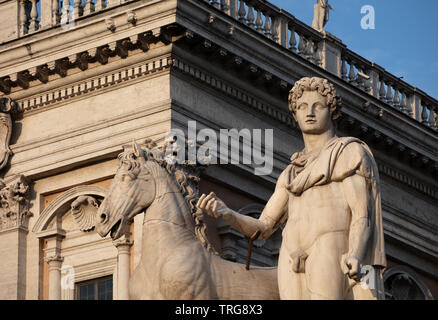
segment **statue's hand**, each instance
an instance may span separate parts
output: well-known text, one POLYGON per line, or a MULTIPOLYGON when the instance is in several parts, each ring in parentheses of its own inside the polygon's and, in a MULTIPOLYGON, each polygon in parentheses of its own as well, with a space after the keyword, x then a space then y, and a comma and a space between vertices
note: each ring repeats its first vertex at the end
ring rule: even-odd
POLYGON ((341 266, 343 273, 349 276, 349 278, 356 280, 356 281, 360 279, 360 272, 359 274, 360 268, 360 264, 361 264, 360 260, 355 257, 351 256, 343 255, 341 259, 341 266))
POLYGON ((197 207, 205 212, 211 216, 215 217, 216 218, 222 218, 231 212, 229 208, 225 205, 226 204, 213 193, 215 192, 210 192, 208 195, 202 194, 196 205, 197 207))

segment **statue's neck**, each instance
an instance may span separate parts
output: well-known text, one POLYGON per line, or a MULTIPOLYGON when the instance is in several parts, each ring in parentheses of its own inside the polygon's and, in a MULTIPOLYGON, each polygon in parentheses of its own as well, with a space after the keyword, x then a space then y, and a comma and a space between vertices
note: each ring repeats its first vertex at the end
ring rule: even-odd
POLYGON ((305 146, 305 149, 302 151, 305 153, 319 152, 328 142, 329 141, 335 137, 335 133, 334 129, 330 129, 323 133, 319 134, 309 134, 303 133, 303 138, 305 146))
POLYGON ((194 221, 191 215, 191 212, 187 203, 180 191, 176 192, 170 190, 160 194, 146 211, 142 231, 142 252, 141 257, 143 266, 150 272, 160 272, 156 265, 163 266, 167 260, 187 252, 187 248, 193 247, 193 245, 198 245, 199 252, 203 252, 201 242, 196 238, 194 221))
POLYGON ((185 199, 176 183, 169 175, 166 175, 156 179, 156 194, 155 199, 146 211, 144 220, 144 224, 154 221, 164 221, 172 223, 172 224, 181 226, 186 228, 192 232, 194 232, 194 222, 188 205, 185 199))

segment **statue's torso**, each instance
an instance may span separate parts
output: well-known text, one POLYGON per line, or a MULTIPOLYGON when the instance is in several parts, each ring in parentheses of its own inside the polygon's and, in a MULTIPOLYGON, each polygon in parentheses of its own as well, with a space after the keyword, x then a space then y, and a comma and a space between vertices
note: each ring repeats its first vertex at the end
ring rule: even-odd
POLYGON ((321 186, 315 186, 303 192, 300 196, 296 196, 290 193, 288 205, 288 220, 283 231, 283 245, 285 245, 289 253, 299 250, 308 251, 318 238, 329 233, 342 233, 347 234, 350 222, 350 210, 348 204, 345 199, 342 189, 342 182, 331 182, 321 186))

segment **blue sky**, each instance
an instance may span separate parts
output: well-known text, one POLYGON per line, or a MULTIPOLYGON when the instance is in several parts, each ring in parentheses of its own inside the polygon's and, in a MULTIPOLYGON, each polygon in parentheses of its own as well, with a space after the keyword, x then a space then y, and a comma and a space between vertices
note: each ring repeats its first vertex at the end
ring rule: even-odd
MULTIPOLYGON (((403 76, 406 82, 421 89, 434 98, 438 100, 438 0, 328 0, 334 8, 330 13, 330 19, 325 28, 329 32, 339 38, 352 50, 369 60, 376 63, 391 73, 399 77, 403 76), (375 30, 362 30, 361 25, 361 20, 363 16, 360 9, 365 5, 372 5, 375 10, 375 30)), ((284 9, 306 24, 311 25, 313 17, 313 6, 316 0, 267 0, 278 7, 284 9)))

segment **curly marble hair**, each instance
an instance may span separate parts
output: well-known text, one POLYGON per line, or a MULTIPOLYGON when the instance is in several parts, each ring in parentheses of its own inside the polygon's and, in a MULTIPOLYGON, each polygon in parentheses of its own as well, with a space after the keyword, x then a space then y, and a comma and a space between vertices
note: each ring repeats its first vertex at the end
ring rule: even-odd
POLYGON ((289 104, 289 108, 291 112, 295 114, 297 100, 302 96, 304 91, 316 91, 323 96, 327 98, 327 103, 329 108, 332 113, 332 120, 336 120, 340 116, 341 102, 341 97, 337 95, 336 91, 333 85, 327 80, 322 78, 316 77, 308 78, 310 77, 304 77, 295 83, 289 94, 288 100, 289 104))

